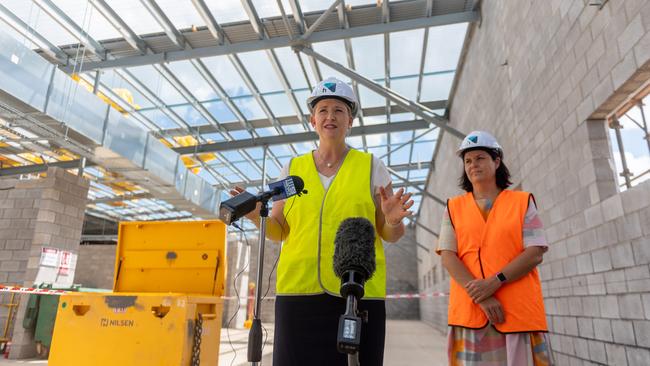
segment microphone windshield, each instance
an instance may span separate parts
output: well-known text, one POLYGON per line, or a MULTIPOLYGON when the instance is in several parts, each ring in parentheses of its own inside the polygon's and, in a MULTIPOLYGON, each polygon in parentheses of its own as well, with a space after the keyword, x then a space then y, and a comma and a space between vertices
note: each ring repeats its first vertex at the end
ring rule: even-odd
POLYGON ((362 275, 365 280, 368 280, 374 273, 376 265, 375 260, 375 229, 371 222, 365 218, 358 217, 356 218, 349 218, 342 221, 337 231, 335 239, 335 251, 333 259, 334 273, 341 279, 345 273, 352 270, 357 272, 362 275))

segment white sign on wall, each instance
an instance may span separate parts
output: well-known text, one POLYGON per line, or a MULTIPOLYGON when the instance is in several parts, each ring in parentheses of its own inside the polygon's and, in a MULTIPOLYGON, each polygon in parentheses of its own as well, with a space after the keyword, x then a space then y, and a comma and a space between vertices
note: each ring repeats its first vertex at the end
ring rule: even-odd
POLYGON ((56 288, 71 287, 73 283, 77 259, 77 254, 71 252, 49 247, 42 247, 41 256, 39 264, 39 270, 34 283, 38 285, 43 284, 49 284, 56 288))

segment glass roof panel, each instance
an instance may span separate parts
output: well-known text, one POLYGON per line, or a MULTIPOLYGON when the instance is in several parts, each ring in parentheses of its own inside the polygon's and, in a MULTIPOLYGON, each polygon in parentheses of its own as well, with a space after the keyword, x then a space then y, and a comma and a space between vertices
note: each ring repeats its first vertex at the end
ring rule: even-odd
POLYGON ((171 109, 179 115, 185 122, 191 126, 200 126, 208 124, 208 122, 193 106, 189 105, 180 105, 182 106, 171 107, 171 109))
MULTIPOLYGON (((0 3, 24 22, 50 42, 57 45, 62 44, 71 44, 80 42, 75 37, 68 32, 54 20, 49 15, 33 2, 29 1, 2 0, 0 3)), ((3 22, 1 22, 3 26, 10 28, 3 22)))
POLYGON ((294 94, 299 105, 304 115, 309 115, 310 113, 306 102, 312 91, 304 89, 306 90, 304 90, 294 91, 294 94))
POLYGON ((377 107, 386 105, 386 99, 373 91, 364 86, 360 85, 358 87, 360 96, 359 96, 362 108, 366 108, 377 107))
POLYGON ((291 116, 291 115, 295 116, 296 115, 287 95, 283 92, 266 95, 263 98, 269 106, 273 114, 277 117, 291 116))
MULTIPOLYGON (((121 37, 121 35, 99 12, 95 7, 91 5, 89 1, 71 0, 55 1, 56 6, 59 8, 80 27, 96 40, 108 39, 121 37)), ((23 4, 29 4, 30 2, 24 0, 23 4)), ((20 3, 15 1, 14 1, 14 3, 20 3)))
MULTIPOLYGON (((151 92, 166 104, 176 104, 188 102, 162 75, 151 66, 147 65, 145 66, 141 66, 129 68, 128 71, 142 84, 151 92)), ((140 86, 134 86, 130 85, 130 88, 138 90, 140 86)))
MULTIPOLYGON (((315 11, 323 11, 329 8, 333 1, 334 0, 301 0, 299 1, 302 11, 305 13, 315 11)), ((346 6, 352 6, 354 7, 362 5, 377 4, 377 0, 345 0, 346 6)))
POLYGON ((374 147, 385 146, 387 142, 387 134, 383 133, 384 134, 378 134, 366 135, 366 140, 368 147, 374 147))
POLYGON ((234 104, 235 104, 246 119, 262 119, 268 117, 264 112, 256 100, 252 97, 248 96, 249 97, 238 97, 233 100, 234 104))
POLYGON ((390 73, 391 77, 397 76, 414 75, 419 75, 424 33, 423 28, 409 31, 390 33, 390 73), (408 54, 408 58, 403 56, 408 54))
MULTIPOLYGON (((190 0, 156 0, 156 2, 165 14, 177 29, 183 29, 190 28, 193 26, 205 26, 205 23, 192 4, 190 0)), ((208 4, 210 1, 206 1, 208 4)))
MULTIPOLYGON (((343 40, 332 41, 315 43, 313 45, 314 50, 320 54, 325 56, 331 60, 348 67, 345 46, 343 40)), ((318 63, 323 78, 334 77, 347 83, 350 83, 350 79, 326 65, 318 61, 318 63)))
POLYGON ((237 117, 233 114, 229 107, 222 101, 218 101, 214 102, 202 103, 208 111, 221 123, 237 121, 237 117))
POLYGON ((429 34, 428 38, 424 72, 426 73, 436 71, 451 70, 455 70, 459 59, 468 25, 468 23, 455 24, 429 28, 429 34))
POLYGON ((121 89, 128 91, 133 97, 133 104, 139 106, 140 109, 144 109, 153 107, 154 105, 137 90, 131 86, 128 82, 119 75, 112 70, 103 70, 100 77, 100 82, 105 85, 112 90, 121 89))
POLYGON ((307 90, 307 83, 301 69, 300 64, 296 55, 289 47, 283 47, 274 49, 276 55, 279 60, 292 89, 303 89, 307 90))
POLYGON ((285 145, 273 145, 275 146, 270 146, 269 149, 273 154, 279 157, 282 156, 292 156, 292 153, 289 147, 285 145))
POLYGON ((404 97, 410 100, 416 100, 417 95, 418 79, 417 75, 410 77, 406 77, 391 79, 391 89, 399 94, 404 97))
POLYGON ((227 56, 215 56, 217 57, 202 58, 202 60, 222 87, 230 97, 235 97, 245 95, 251 95, 251 93, 241 77, 227 56))
POLYGON ((264 51, 257 51, 255 52, 240 53, 239 57, 260 92, 265 93, 284 90, 276 72, 272 67, 268 57, 264 51))
POLYGON ((206 4, 217 22, 220 24, 243 21, 247 21, 248 17, 240 1, 205 1, 206 4))
POLYGON ((384 78, 385 74, 384 62, 377 62, 384 59, 384 35, 375 35, 373 36, 352 38, 351 41, 355 64, 355 69, 365 77, 376 80, 384 78))
POLYGON ((214 90, 189 61, 179 61, 177 62, 168 63, 167 66, 181 82, 185 86, 189 89, 192 94, 200 101, 204 101, 218 99, 218 96, 214 90))
POLYGON ((110 0, 110 6, 125 22, 136 34, 145 34, 163 32, 162 27, 157 23, 155 19, 144 6, 140 1, 128 0, 110 0))
POLYGON ((421 96, 421 100, 424 101, 447 100, 453 83, 454 75, 455 74, 452 72, 438 74, 426 75, 423 78, 421 96))
POLYGON ((171 129, 180 127, 165 114, 161 111, 157 109, 149 109, 151 110, 140 111, 140 113, 145 116, 156 124, 159 128, 164 129, 171 129))

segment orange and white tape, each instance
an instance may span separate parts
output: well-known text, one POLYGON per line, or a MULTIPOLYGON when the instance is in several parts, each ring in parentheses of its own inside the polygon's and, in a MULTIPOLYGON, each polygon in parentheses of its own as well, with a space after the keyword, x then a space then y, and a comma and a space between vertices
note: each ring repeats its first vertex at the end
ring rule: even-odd
MULTIPOLYGON (((32 294, 53 295, 61 295, 71 293, 71 291, 50 289, 44 289, 25 287, 0 285, 0 292, 2 292, 32 294)), ((386 299, 409 299, 426 298, 445 297, 449 296, 449 293, 441 292, 433 292, 431 293, 406 293, 390 294, 386 295, 386 299)), ((227 300, 234 300, 239 298, 232 296, 223 296, 222 299, 227 300)), ((275 300, 274 296, 264 297, 264 300, 275 300)), ((255 299, 252 297, 247 297, 250 299, 255 299)), ((240 297, 242 300, 244 297, 240 297)))
POLYGON ((70 291, 61 290, 57 290, 42 288, 44 289, 36 288, 25 287, 13 286, 8 286, 0 285, 0 292, 18 293, 33 294, 56 295, 60 295, 68 293, 70 291))

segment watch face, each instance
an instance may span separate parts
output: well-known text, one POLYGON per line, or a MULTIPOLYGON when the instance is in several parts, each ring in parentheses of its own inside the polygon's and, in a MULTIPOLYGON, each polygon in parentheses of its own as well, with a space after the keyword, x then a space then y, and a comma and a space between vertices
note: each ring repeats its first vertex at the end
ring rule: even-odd
POLYGON ((501 282, 505 282, 506 280, 506 278, 504 274, 503 273, 499 273, 498 272, 497 277, 501 282))

